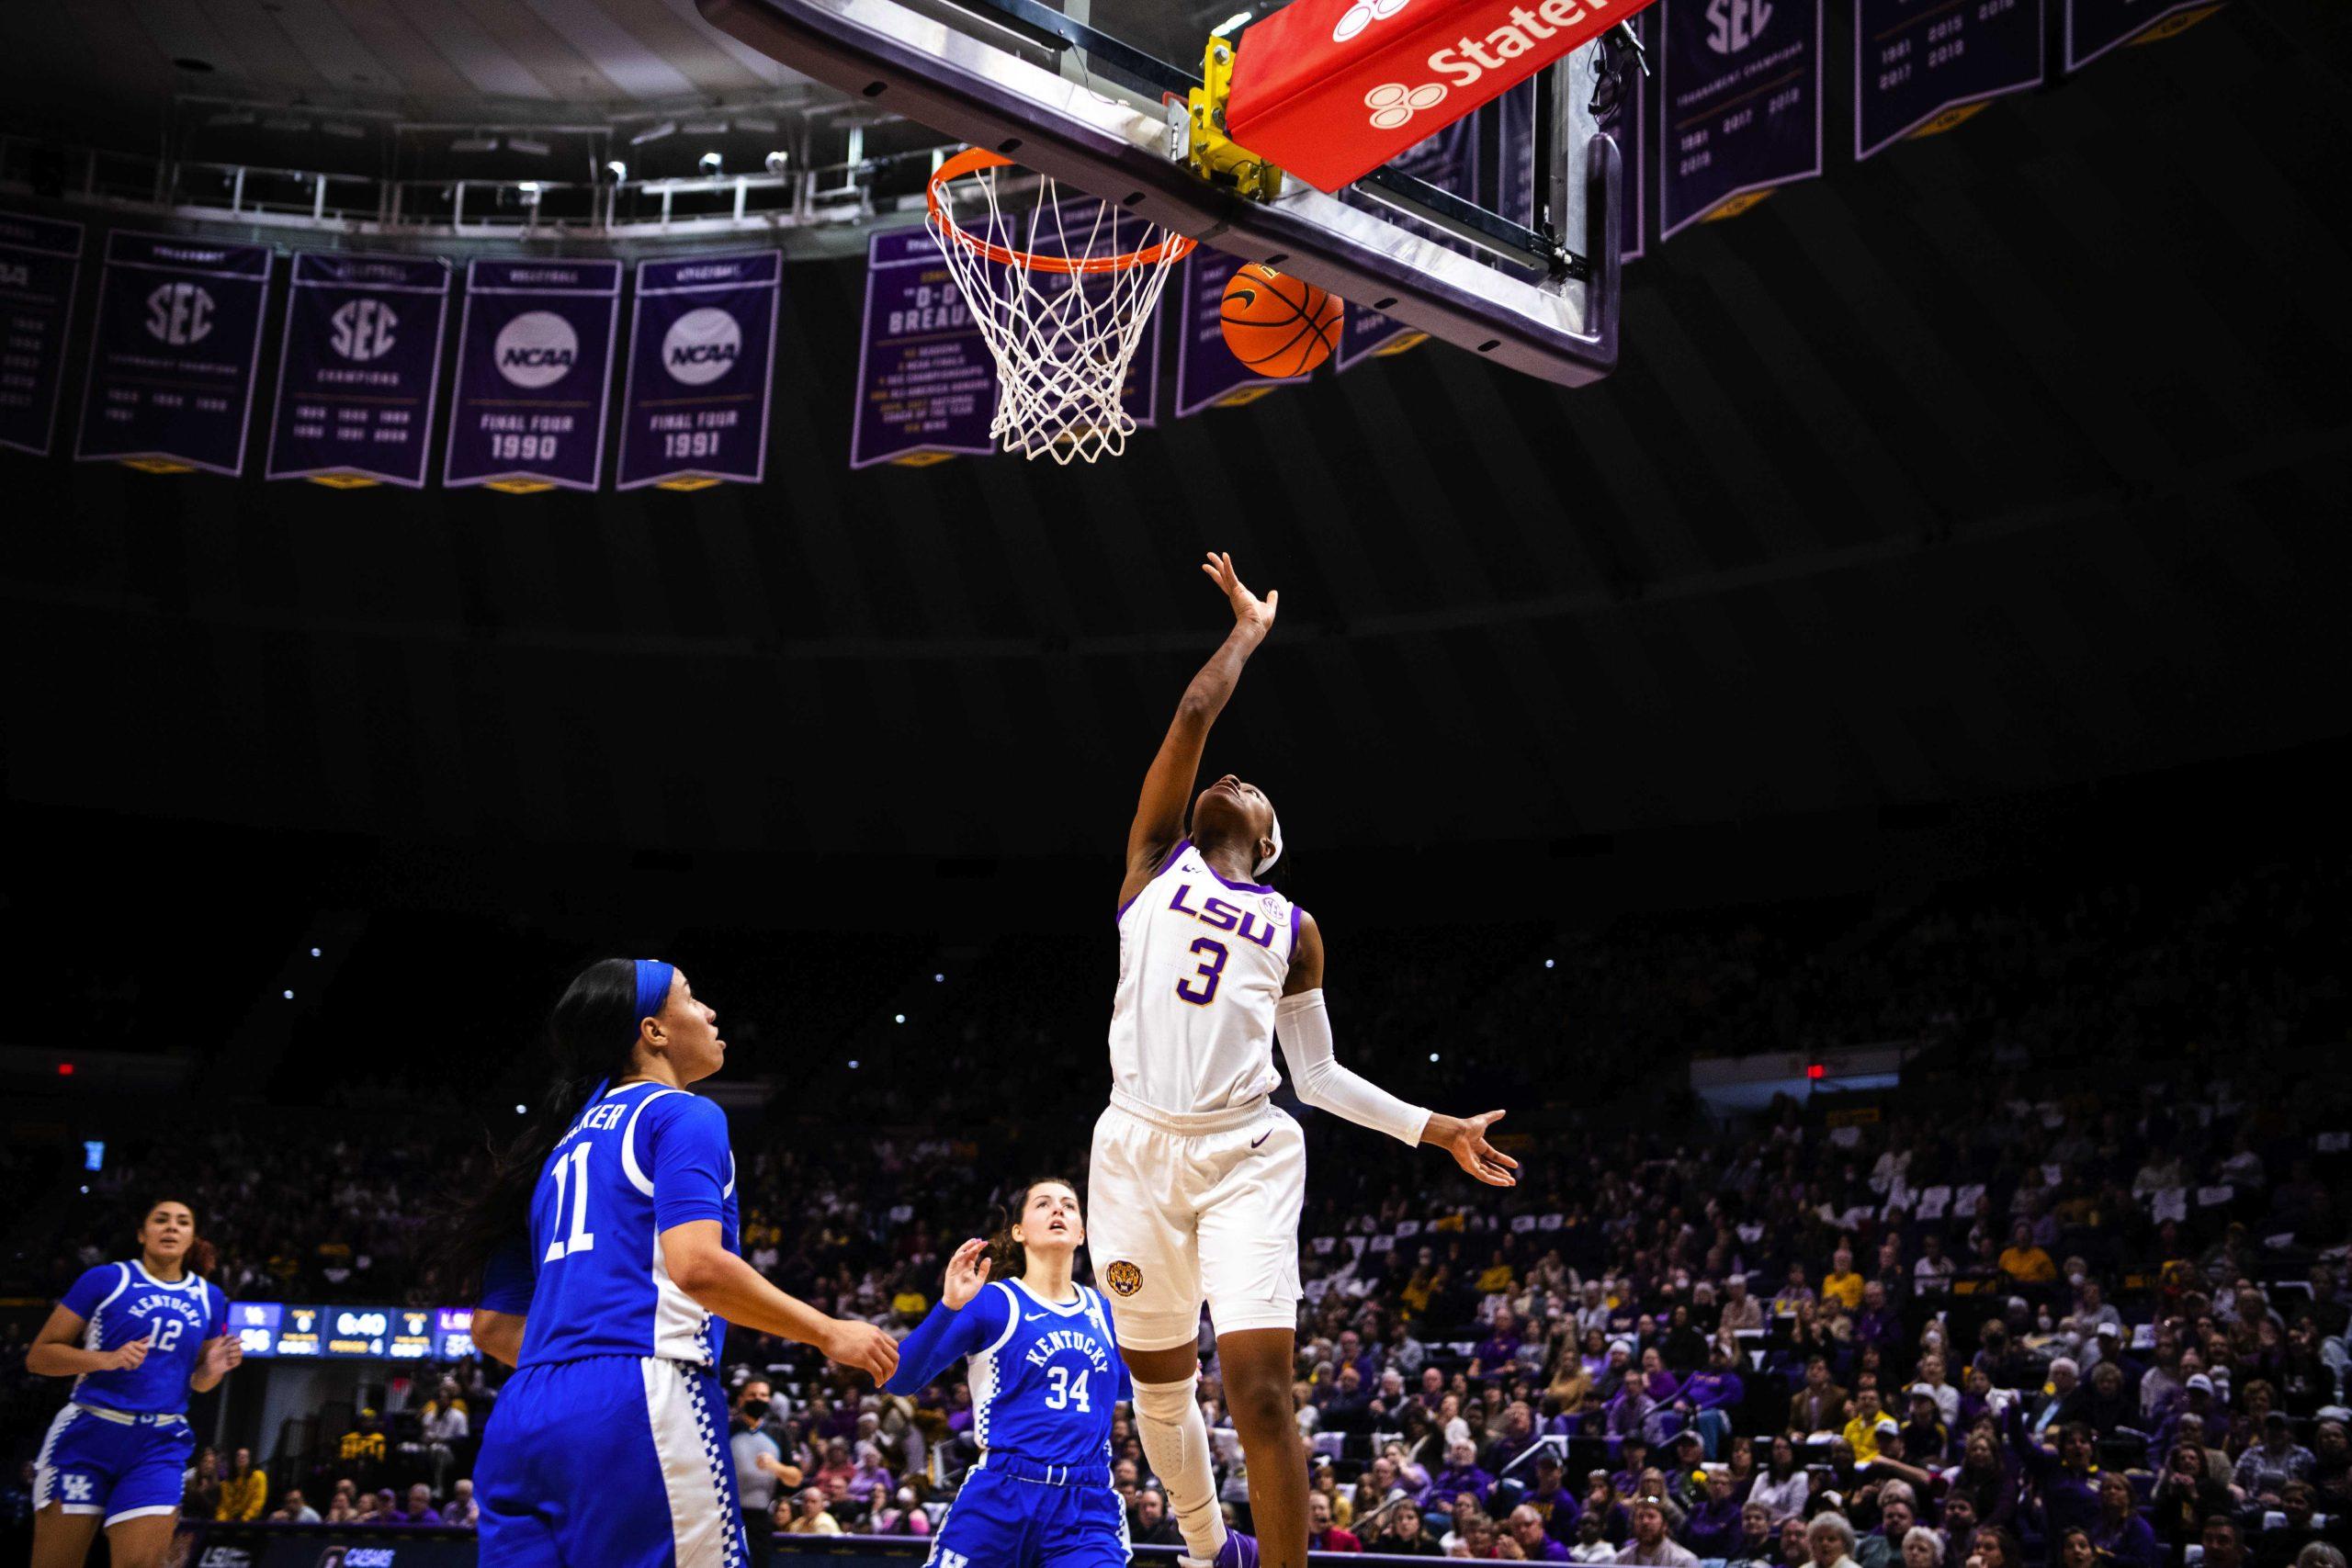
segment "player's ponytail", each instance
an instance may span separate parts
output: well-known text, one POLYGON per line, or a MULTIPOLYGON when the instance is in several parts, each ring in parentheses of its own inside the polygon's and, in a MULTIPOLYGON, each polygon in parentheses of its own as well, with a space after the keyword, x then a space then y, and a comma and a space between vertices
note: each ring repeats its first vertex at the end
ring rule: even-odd
POLYGON ((1023 1184, 1012 1199, 1009 1207, 1001 1203, 991 1206, 992 1224, 987 1238, 986 1257, 989 1264, 989 1279, 996 1280, 1014 1280, 1027 1272, 1025 1248, 1012 1235, 1013 1226, 1019 1222, 1035 1188, 1040 1185, 1058 1185, 1077 1193, 1077 1184, 1062 1175, 1041 1175, 1023 1184))
POLYGON ((637 961, 615 957, 594 963, 573 978, 549 1013, 546 1042, 551 1072, 523 1133, 502 1148, 492 1144, 490 1177, 471 1190, 453 1194, 443 1234, 449 1238, 427 1268, 428 1279, 440 1299, 454 1303, 471 1302, 479 1292, 484 1268, 494 1252, 528 1236, 530 1194, 555 1143, 583 1110, 600 1084, 627 1073, 642 1020, 637 961))

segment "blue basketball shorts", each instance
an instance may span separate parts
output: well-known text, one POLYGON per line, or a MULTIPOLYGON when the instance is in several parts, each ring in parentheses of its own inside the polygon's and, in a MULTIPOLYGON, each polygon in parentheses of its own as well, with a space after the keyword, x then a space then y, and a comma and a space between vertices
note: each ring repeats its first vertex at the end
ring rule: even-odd
POLYGON ((76 1404, 67 1404, 52 1421, 37 1459, 33 1497, 36 1509, 56 1503, 66 1514, 96 1515, 109 1527, 128 1519, 177 1513, 195 1444, 194 1433, 183 1416, 175 1416, 131 1424, 109 1419, 76 1404))
POLYGON ((598 1357, 523 1368, 506 1382, 490 1416, 475 1471, 481 1568, 743 1568, 749 1553, 729 1446, 729 1414, 718 1381, 707 1368, 659 1358, 598 1357))
POLYGON ((983 1468, 970 1472, 933 1539, 928 1568, 1126 1568, 1131 1557, 1125 1508, 1117 1494, 1104 1483, 1055 1484, 1022 1479, 997 1470, 983 1468))

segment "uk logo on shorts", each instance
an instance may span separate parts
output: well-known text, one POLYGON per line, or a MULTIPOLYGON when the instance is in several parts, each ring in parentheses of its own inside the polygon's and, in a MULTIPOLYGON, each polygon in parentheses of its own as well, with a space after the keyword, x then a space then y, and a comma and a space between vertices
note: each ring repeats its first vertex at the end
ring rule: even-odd
POLYGON ((83 1474, 68 1472, 60 1477, 64 1500, 69 1503, 87 1503, 93 1498, 94 1489, 91 1478, 83 1474))
POLYGON ((1107 1266, 1103 1276, 1104 1283, 1114 1293, 1123 1298, 1131 1298, 1141 1289, 1142 1272, 1138 1266, 1128 1260, 1117 1260, 1107 1266))

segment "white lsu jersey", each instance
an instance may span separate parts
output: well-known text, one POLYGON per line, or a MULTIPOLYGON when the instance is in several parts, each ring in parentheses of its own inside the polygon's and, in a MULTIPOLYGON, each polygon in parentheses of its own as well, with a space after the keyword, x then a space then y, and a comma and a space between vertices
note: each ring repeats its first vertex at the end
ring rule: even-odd
POLYGON ((1177 844, 1145 887, 1118 914, 1120 968, 1109 1035, 1114 1086, 1147 1106, 1178 1115, 1238 1108, 1271 1092, 1280 1081, 1273 1062, 1275 1015, 1296 946, 1299 911, 1281 892, 1259 885, 1228 881, 1211 869, 1189 837, 1177 844))

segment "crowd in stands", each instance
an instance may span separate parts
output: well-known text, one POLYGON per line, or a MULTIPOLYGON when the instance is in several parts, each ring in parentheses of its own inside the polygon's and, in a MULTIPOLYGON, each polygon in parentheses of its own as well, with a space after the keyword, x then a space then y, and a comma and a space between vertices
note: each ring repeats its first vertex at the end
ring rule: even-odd
MULTIPOLYGON (((1528 1179, 1506 1196, 1472 1189, 1439 1160, 1314 1116, 1295 1404, 1313 1461, 1316 1544, 1329 1551, 1675 1565, 1711 1560, 1821 1568, 2275 1567, 2352 1535, 2346 1285, 2352 1110, 2335 1056, 2346 1024, 2333 911, 2347 868, 2330 860, 2182 890, 1949 894, 1878 928, 1866 944, 1753 921, 1650 921, 1582 942, 1363 942, 1366 1002, 1342 1053, 1428 1099, 1539 1075, 1511 1103, 1528 1179), (1809 1017, 1843 1037, 1921 1041, 1899 1089, 1791 1103, 1728 1132, 1697 1113, 1670 1036, 1815 1043, 1809 1017)), ((1027 1099, 1020 1113, 956 1118, 972 1135, 899 1131, 856 1144, 786 1132, 739 1142, 746 1257, 822 1309, 908 1328, 929 1308, 947 1251, 981 1228, 1005 1183, 1058 1167, 1083 1178, 1082 1141, 1101 1084, 984 984, 959 988, 964 1025, 937 1081, 1027 1099)), ((736 1334, 727 1347, 746 1511, 789 1533, 927 1534, 973 1456, 969 1390, 955 1383, 886 1399, 796 1348, 736 1334)), ((430 1173, 463 1163, 464 1138, 426 1128, 382 1179, 343 1180, 334 1143, 234 1134, 198 1205, 232 1295, 381 1300, 406 1289, 431 1242, 430 1173), (290 1184, 304 1206, 269 1211, 290 1184)), ((467 1508, 459 1488, 497 1381, 468 1364, 458 1391, 348 1414, 304 1456, 270 1455, 281 1507, 412 1519, 467 1508)), ((1113 1458, 1137 1541, 1177 1540, 1139 1443, 1122 1421, 1113 1458)), ((1225 1498, 1246 1523, 1249 1489, 1210 1363, 1203 1382, 1225 1498)))

